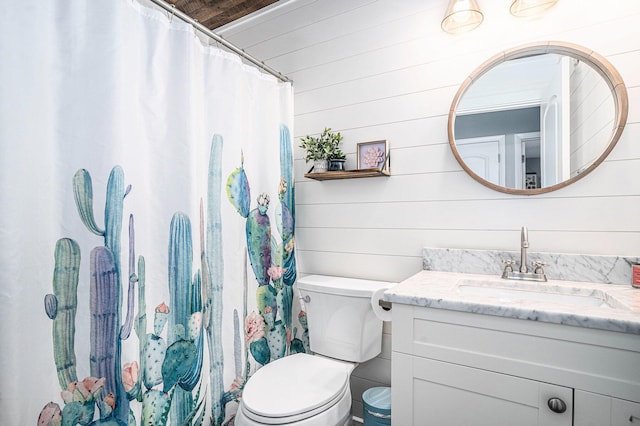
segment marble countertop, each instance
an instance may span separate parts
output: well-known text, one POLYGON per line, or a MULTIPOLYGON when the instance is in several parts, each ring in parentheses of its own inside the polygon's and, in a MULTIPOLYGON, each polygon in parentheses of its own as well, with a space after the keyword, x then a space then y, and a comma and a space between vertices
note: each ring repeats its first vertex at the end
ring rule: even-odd
POLYGON ((384 292, 383 299, 390 302, 425 307, 523 319, 635 334, 640 334, 640 289, 634 289, 629 285, 586 283, 587 282, 549 280, 545 283, 510 280, 503 280, 498 276, 450 272, 422 271, 384 292), (530 300, 526 297, 519 296, 524 289, 530 295, 532 291, 545 290, 541 293, 561 294, 558 298, 551 296, 549 300, 530 300), (581 306, 559 300, 565 295, 571 300, 600 299, 603 303, 599 306, 581 306), (482 291, 489 287, 499 286, 500 291, 482 291))

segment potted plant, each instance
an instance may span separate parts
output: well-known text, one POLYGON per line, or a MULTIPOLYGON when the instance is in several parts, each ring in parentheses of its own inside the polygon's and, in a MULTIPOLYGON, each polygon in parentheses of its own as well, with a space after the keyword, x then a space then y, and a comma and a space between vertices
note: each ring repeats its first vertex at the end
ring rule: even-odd
POLYGON ((304 149, 306 154, 305 158, 306 162, 313 161, 314 163, 313 171, 317 173, 329 170, 343 170, 342 166, 346 157, 339 147, 342 137, 339 132, 333 133, 330 128, 325 128, 319 137, 314 137, 307 135, 301 139, 301 143, 300 148, 304 149), (333 169, 328 166, 331 160, 335 161, 333 169))

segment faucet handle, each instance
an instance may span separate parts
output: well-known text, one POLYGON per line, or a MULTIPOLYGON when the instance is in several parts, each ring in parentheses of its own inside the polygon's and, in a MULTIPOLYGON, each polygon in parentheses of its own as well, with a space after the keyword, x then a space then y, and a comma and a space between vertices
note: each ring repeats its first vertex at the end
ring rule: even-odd
POLYGON ((545 273, 544 270, 544 266, 546 266, 546 263, 541 261, 533 261, 532 263, 533 271, 534 273, 543 275, 545 273))
POLYGON ((502 263, 504 266, 504 271, 505 273, 509 272, 513 272, 513 266, 515 263, 515 261, 511 259, 504 259, 503 258, 502 263))
POLYGON ((504 266, 502 277, 504 279, 508 279, 513 272, 513 266, 515 263, 515 261, 510 259, 504 259, 503 258, 502 263, 504 266))

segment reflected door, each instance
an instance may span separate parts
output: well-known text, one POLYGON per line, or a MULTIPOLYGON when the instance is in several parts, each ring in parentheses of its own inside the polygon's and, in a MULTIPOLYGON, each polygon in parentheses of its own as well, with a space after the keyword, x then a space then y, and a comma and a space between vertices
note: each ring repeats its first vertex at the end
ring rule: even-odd
POLYGON ((457 148, 461 157, 469 168, 477 175, 483 179, 495 184, 504 186, 505 182, 506 169, 504 163, 505 155, 505 139, 504 135, 491 136, 462 139, 457 140, 457 148))

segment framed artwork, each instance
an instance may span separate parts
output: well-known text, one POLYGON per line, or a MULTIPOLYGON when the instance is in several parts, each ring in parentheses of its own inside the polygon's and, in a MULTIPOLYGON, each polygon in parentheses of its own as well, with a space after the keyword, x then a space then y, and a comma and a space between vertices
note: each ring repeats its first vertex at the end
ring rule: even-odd
POLYGON ((525 182, 525 188, 523 189, 535 189, 539 188, 538 182, 537 175, 536 173, 526 173, 525 182))
POLYGON ((388 146, 386 140, 378 140, 380 141, 365 142, 357 144, 357 169, 375 169, 386 170, 388 167, 388 146))

